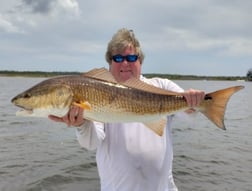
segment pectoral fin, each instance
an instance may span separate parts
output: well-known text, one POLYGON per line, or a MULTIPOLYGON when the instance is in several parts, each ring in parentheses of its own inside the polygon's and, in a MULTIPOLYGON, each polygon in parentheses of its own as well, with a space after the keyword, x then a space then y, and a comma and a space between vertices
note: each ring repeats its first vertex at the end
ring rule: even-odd
POLYGON ((86 102, 81 102, 77 103, 79 102, 74 102, 73 105, 74 105, 87 110, 91 110, 91 106, 89 102, 85 101, 86 102))
POLYGON ((162 136, 164 131, 165 125, 166 127, 167 119, 168 118, 162 118, 161 120, 148 122, 144 123, 145 125, 146 126, 152 130, 153 131, 160 136, 162 136))

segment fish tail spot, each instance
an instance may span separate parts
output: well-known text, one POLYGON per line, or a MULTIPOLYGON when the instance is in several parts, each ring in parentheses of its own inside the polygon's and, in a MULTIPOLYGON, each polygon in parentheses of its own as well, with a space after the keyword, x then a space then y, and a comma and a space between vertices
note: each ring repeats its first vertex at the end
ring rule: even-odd
POLYGON ((210 101, 205 103, 203 107, 200 111, 215 124, 220 128, 224 130, 225 130, 224 117, 226 106, 229 99, 233 94, 240 90, 244 88, 243 86, 236 86, 232 87, 224 89, 214 92, 207 94, 205 98, 205 101, 210 101))

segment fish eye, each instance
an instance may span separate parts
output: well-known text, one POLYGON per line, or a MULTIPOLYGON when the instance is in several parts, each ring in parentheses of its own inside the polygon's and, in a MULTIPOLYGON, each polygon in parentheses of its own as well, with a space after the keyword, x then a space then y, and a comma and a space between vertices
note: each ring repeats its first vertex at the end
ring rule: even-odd
POLYGON ((26 98, 30 98, 31 96, 31 94, 27 93, 26 94, 25 93, 23 97, 26 98))

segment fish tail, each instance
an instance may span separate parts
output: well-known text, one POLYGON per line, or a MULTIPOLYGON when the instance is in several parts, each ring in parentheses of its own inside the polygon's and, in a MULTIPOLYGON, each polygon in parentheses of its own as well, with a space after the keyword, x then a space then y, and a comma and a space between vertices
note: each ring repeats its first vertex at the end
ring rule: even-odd
POLYGON ((232 87, 220 90, 207 94, 206 95, 202 105, 204 107, 201 107, 200 112, 202 113, 209 119, 218 127, 224 130, 225 130, 224 117, 225 112, 227 103, 230 97, 235 93, 240 90, 244 88, 244 86, 236 86, 232 87))

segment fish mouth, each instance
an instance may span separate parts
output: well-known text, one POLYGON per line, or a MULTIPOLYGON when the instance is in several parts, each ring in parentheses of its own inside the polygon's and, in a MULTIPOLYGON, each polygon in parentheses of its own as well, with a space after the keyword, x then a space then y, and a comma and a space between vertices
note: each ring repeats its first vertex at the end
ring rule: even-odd
POLYGON ((29 108, 27 108, 21 105, 15 104, 16 106, 20 108, 21 109, 17 112, 23 113, 32 114, 33 113, 33 109, 29 108))
POLYGON ((14 102, 15 106, 19 107, 22 111, 23 110, 32 111, 33 109, 25 107, 25 106, 18 104, 14 102))
POLYGON ((16 116, 28 116, 33 114, 33 110, 31 109, 27 109, 21 108, 20 110, 16 112, 16 116))
POLYGON ((21 108, 20 110, 29 112, 33 112, 33 109, 21 108))

